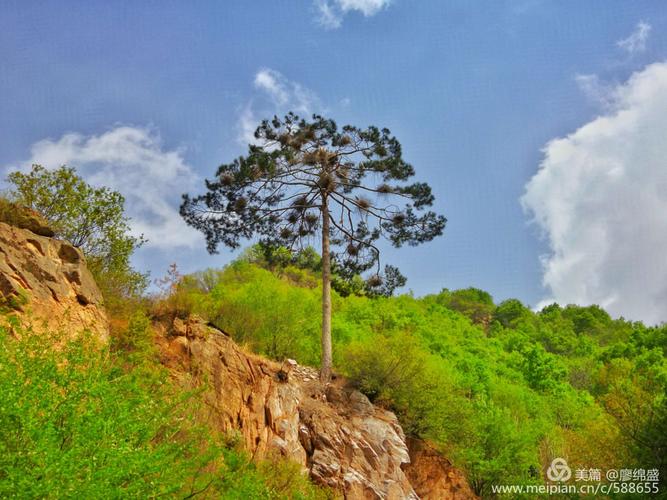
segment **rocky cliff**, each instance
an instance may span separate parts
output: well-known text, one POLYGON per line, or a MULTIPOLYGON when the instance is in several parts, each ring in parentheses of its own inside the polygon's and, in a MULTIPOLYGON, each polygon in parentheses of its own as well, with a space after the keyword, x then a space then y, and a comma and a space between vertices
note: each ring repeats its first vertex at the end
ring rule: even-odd
POLYGON ((206 400, 206 419, 219 430, 239 433, 247 449, 256 457, 266 457, 273 454, 298 461, 317 483, 331 487, 352 499, 475 498, 464 478, 450 463, 421 441, 407 440, 394 414, 375 406, 361 393, 349 387, 340 378, 325 387, 319 382, 317 370, 299 365, 294 361, 279 364, 242 351, 227 335, 196 318, 184 321, 177 319, 158 324, 158 339, 163 361, 179 379, 192 379, 208 388, 203 395, 206 400))
POLYGON ((108 337, 108 323, 102 303, 102 296, 87 267, 82 252, 68 243, 52 238, 53 232, 37 217, 27 213, 18 218, 15 226, 0 221, 0 307, 20 316, 34 331, 39 332, 58 330, 73 335, 84 330, 90 330, 104 342, 108 337))
MULTIPOLYGON (((332 488, 349 499, 415 499, 419 498, 456 499, 475 498, 461 473, 426 443, 406 437, 394 414, 374 405, 361 393, 347 386, 344 380, 338 379, 325 386, 319 382, 317 371, 291 361, 280 364, 243 351, 224 333, 194 317, 186 319, 157 320, 154 329, 162 362, 170 369, 175 381, 186 387, 201 386, 205 419, 212 430, 238 435, 248 451, 258 458, 283 457, 298 462, 315 482, 332 488)), ((87 328, 106 342, 109 332, 101 295, 78 249, 67 243, 53 238, 53 232, 34 214, 25 212, 11 218, 12 225, 0 221, 0 310, 19 315, 36 333, 58 330, 73 335, 87 328)))

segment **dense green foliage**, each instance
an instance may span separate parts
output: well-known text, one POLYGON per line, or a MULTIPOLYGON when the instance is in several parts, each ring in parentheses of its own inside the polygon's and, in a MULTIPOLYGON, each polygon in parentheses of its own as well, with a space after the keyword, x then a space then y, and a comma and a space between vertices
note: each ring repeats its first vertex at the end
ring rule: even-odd
POLYGON ((48 170, 35 164, 27 174, 16 170, 6 177, 10 185, 9 197, 12 201, 37 211, 45 218, 58 237, 64 239, 81 248, 86 256, 88 265, 107 299, 138 295, 146 289, 147 277, 133 270, 130 264, 131 254, 143 243, 143 239, 131 235, 127 217, 124 213, 124 198, 120 193, 105 187, 96 188, 86 183, 73 169, 64 166, 54 170, 48 170))
MULTIPOLYGON (((573 468, 659 468, 663 481, 667 472, 667 398, 667 327, 649 327, 621 319, 613 321, 600 307, 550 306, 536 314, 515 299, 496 304, 487 293, 474 289, 443 292, 418 299, 408 295, 390 298, 334 295, 333 337, 336 348, 335 366, 372 399, 396 411, 407 431, 435 442, 454 462, 465 470, 476 492, 487 495, 491 484, 543 483, 545 470, 553 457, 564 456, 573 468)), ((268 271, 246 257, 222 270, 209 270, 181 278, 172 299, 184 309, 197 311, 253 349, 277 358, 293 357, 303 363, 318 364, 319 288, 316 272, 293 264, 268 271)))
POLYGON ((300 472, 298 465, 285 462, 254 463, 225 436, 215 436, 210 429, 196 423, 196 397, 178 391, 176 385, 168 383, 167 375, 152 358, 148 318, 137 312, 120 342, 115 340, 113 352, 99 348, 92 339, 84 335, 73 341, 58 335, 36 335, 21 328, 15 318, 0 330, 0 463, 0 498, 187 498, 201 496, 208 498, 324 498, 325 494, 312 486, 300 472))

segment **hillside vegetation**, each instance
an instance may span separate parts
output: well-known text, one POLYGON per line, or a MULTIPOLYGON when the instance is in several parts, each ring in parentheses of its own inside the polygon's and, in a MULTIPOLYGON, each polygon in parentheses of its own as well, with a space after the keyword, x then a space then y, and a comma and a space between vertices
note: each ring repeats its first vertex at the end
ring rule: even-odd
MULTIPOLYGON (((57 235, 67 238, 67 225, 57 224, 75 209, 91 247, 83 250, 102 289, 111 327, 110 351, 91 348, 85 336, 73 340, 64 332, 33 336, 11 316, 30 299, 12 297, 0 304, 0 395, 0 496, 8 497, 20 491, 29 497, 136 497, 163 496, 187 498, 198 495, 231 498, 314 498, 332 495, 315 487, 290 462, 255 463, 240 449, 232 436, 218 435, 194 421, 198 399, 173 387, 156 354, 151 318, 201 316, 248 349, 278 360, 293 358, 303 365, 319 366, 322 319, 322 262, 313 248, 292 253, 284 248, 254 246, 229 266, 181 276, 175 264, 158 284, 162 292, 152 297, 146 294, 147 278, 129 267, 129 257, 140 241, 128 235, 122 197, 108 191, 88 191, 84 199, 45 212, 39 203, 30 203, 34 191, 56 199, 70 184, 61 182, 60 174, 78 185, 74 172, 64 168, 52 176, 35 166, 34 177, 14 177, 15 184, 26 189, 0 201, 0 220, 38 232, 46 228, 39 219, 16 220, 18 202, 42 213, 57 235), (123 253, 93 243, 108 232, 123 243, 123 253)), ((611 317, 601 308, 551 305, 536 313, 515 299, 496 304, 488 293, 477 289, 449 290, 419 298, 369 288, 360 276, 332 267, 333 368, 375 402, 396 412, 406 433, 428 440, 466 474, 472 487, 482 497, 491 496, 491 485, 545 483, 545 470, 555 457, 564 457, 573 469, 638 469, 658 471, 664 492, 667 468, 667 326, 652 327, 611 317)))
POLYGON ((114 351, 101 350, 95 338, 84 335, 71 341, 59 334, 35 334, 22 328, 14 317, 0 329, 0 392, 2 399, 0 412, 0 498, 189 498, 272 499, 331 498, 330 494, 312 485, 296 463, 278 460, 255 462, 241 449, 234 435, 215 435, 212 428, 194 420, 200 403, 196 393, 183 393, 157 361, 151 341, 149 320, 138 311, 123 331, 123 338, 133 340, 123 345, 116 338, 114 351))
MULTIPOLYGON (((478 494, 487 495, 491 484, 543 483, 545 469, 554 457, 566 457, 572 468, 629 468, 658 469, 664 479, 667 450, 667 417, 665 396, 667 387, 667 328, 611 319, 602 308, 552 305, 535 314, 516 299, 495 304, 488 293, 472 288, 426 296, 370 297, 334 293, 333 333, 335 369, 349 378, 375 402, 397 411, 406 432, 431 440, 466 473, 478 494)), ((172 269, 170 294, 158 305, 178 315, 196 311, 252 349, 276 359, 291 357, 315 367, 319 361, 320 293, 316 257, 311 250, 278 263, 266 260, 256 247, 222 270, 209 270, 180 278, 172 269)))
MULTIPOLYGON (((117 288, 103 288, 113 331, 108 346, 106 314, 90 314, 98 305, 86 299, 80 286, 88 274, 88 295, 100 294, 78 252, 69 244, 49 237, 55 234, 46 221, 33 211, 0 197, 1 246, 0 251, 0 426, 0 498, 291 498, 331 498, 333 493, 314 486, 303 473, 299 464, 275 457, 256 461, 243 449, 237 435, 221 432, 197 418, 203 404, 198 391, 185 391, 163 365, 155 342, 152 322, 148 315, 154 310, 151 299, 137 294, 119 293, 117 288), (64 307, 68 313, 57 316, 64 307)), ((99 281, 107 274, 93 267, 99 281)))

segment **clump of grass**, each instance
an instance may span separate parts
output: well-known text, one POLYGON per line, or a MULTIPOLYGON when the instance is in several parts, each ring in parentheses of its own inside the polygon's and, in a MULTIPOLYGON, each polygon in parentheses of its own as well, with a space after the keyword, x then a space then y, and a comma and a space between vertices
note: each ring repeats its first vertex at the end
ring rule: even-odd
POLYGON ((22 212, 17 205, 10 201, 6 198, 0 196, 0 222, 6 223, 10 225, 17 225, 20 223, 22 216, 22 212))
POLYGON ((0 195, 0 221, 9 225, 29 230, 43 236, 53 236, 54 232, 49 226, 47 221, 37 212, 27 207, 22 206, 5 197, 0 195))

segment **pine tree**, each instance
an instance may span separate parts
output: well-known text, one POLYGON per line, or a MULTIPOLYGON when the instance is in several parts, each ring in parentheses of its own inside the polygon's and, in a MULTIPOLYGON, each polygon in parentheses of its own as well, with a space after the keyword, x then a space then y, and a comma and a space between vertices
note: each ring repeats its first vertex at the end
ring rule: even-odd
POLYGON ((395 267, 387 266, 384 280, 379 271, 380 250, 375 243, 383 236, 397 248, 405 244, 415 246, 441 235, 446 223, 446 218, 427 209, 434 201, 430 186, 421 182, 407 183, 415 173, 414 168, 403 159, 400 142, 387 130, 371 126, 365 129, 347 125, 339 129, 333 120, 314 114, 310 122, 290 112, 282 119, 263 120, 255 132, 256 143, 249 146, 248 154, 218 168, 215 178, 206 181, 207 193, 194 197, 184 194, 181 213, 187 223, 205 234, 208 251, 215 254, 220 244, 237 249, 242 240, 259 237, 263 244, 293 248, 318 235, 321 239, 322 267, 322 333, 321 380, 330 381, 332 358, 331 333, 331 271, 333 263, 339 273, 350 277, 375 269, 367 281, 370 287, 380 289, 395 282, 405 283, 395 267))

